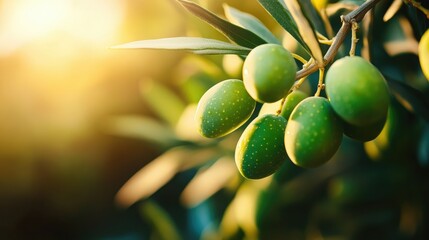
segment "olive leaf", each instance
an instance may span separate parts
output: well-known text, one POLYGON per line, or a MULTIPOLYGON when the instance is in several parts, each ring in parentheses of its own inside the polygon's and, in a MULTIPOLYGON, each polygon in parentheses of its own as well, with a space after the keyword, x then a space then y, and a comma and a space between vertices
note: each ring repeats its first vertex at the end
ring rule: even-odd
MULTIPOLYGON (((415 32, 417 36, 421 36, 429 27, 429 20, 425 14, 411 4, 405 4, 409 17, 410 20, 413 26, 413 31, 415 32)), ((423 3, 425 1, 419 1, 423 3)))
POLYGON ((381 38, 385 50, 390 56, 394 56, 406 53, 410 53, 418 55, 418 46, 419 44, 417 40, 415 39, 411 24, 408 19, 399 16, 395 16, 388 22, 384 24, 385 26, 383 30, 383 35, 381 38))
POLYGON ((150 196, 172 179, 178 172, 184 171, 192 167, 195 167, 215 157, 219 154, 215 149, 211 148, 202 149, 202 150, 180 146, 178 147, 172 148, 159 156, 146 165, 130 178, 121 188, 117 193, 115 199, 118 204, 125 207, 130 206, 140 199, 144 199, 150 196))
POLYGON ((244 47, 253 48, 259 45, 263 44, 267 42, 254 33, 246 29, 239 26, 233 24, 219 17, 213 13, 195 3, 188 1, 182 0, 178 0, 179 3, 189 11, 196 16, 205 21, 223 34, 229 39, 233 42, 244 47))
POLYGON ((313 29, 326 36, 327 35, 323 20, 320 15, 319 13, 311 2, 311 0, 300 0, 298 2, 304 15, 305 15, 313 29))
POLYGON ((401 0, 394 0, 391 4, 389 8, 387 10, 383 17, 383 21, 386 22, 390 20, 399 10, 401 7, 403 3, 403 1, 401 0))
POLYGON ((299 44, 303 46, 306 51, 310 53, 310 50, 303 38, 302 38, 297 26, 291 15, 289 11, 284 4, 283 0, 257 0, 271 16, 294 38, 298 41, 299 44))
POLYGON ((389 76, 385 75, 388 85, 393 92, 396 97, 402 105, 404 105, 408 110, 411 106, 411 110, 422 117, 427 121, 429 121, 429 102, 426 96, 421 92, 404 83, 397 80, 389 76))
POLYGON ((292 16, 296 23, 300 33, 310 50, 312 56, 317 62, 322 67, 324 61, 320 45, 317 39, 316 33, 314 32, 313 28, 302 11, 298 0, 287 0, 289 1, 284 0, 284 1, 292 16))
POLYGON ((194 37, 175 37, 173 38, 167 38, 157 39, 143 40, 127 43, 112 47, 112 48, 117 49, 154 49, 177 50, 183 50, 190 51, 197 54, 205 54, 209 55, 220 54, 228 54, 247 55, 251 49, 233 44, 213 39, 202 38, 194 37))
POLYGON ((143 216, 151 225, 153 231, 157 233, 158 239, 169 240, 179 240, 183 239, 183 238, 178 227, 175 223, 173 219, 170 215, 168 211, 167 211, 154 200, 148 200, 140 205, 140 212, 143 216))
POLYGON ((180 117, 186 106, 184 102, 179 96, 179 95, 165 85, 151 78, 147 78, 140 82, 140 94, 145 103, 147 103, 149 108, 160 118, 171 126, 174 127, 177 123, 180 117), (167 112, 165 106, 168 106, 168 110, 167 112))
POLYGON ((106 121, 104 128, 105 131, 110 134, 141 139, 166 147, 177 145, 180 141, 177 137, 172 129, 168 125, 160 123, 160 122, 150 118, 141 116, 125 115, 127 116, 123 116, 113 117, 106 121))
POLYGON ((183 203, 187 206, 196 206, 210 197, 221 189, 225 187, 237 173, 235 164, 232 156, 224 156, 219 159, 212 165, 207 168, 200 169, 195 176, 189 183, 183 191, 181 195, 181 199, 183 203))
POLYGON ((266 42, 270 43, 281 44, 280 42, 262 22, 254 16, 250 14, 241 11, 226 4, 223 5, 225 13, 228 20, 232 23, 238 25, 251 31, 258 35, 259 37, 263 38, 266 42))

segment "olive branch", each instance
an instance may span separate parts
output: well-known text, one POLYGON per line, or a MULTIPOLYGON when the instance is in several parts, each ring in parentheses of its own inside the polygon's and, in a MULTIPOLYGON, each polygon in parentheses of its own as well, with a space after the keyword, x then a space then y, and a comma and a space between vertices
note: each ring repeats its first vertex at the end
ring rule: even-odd
MULTIPOLYGON (((228 16, 233 19, 235 24, 221 18, 211 12, 192 2, 183 0, 177 0, 181 5, 193 14, 206 22, 225 35, 232 43, 225 42, 213 39, 190 37, 178 37, 159 39, 151 39, 132 42, 112 47, 116 49, 152 49, 181 50, 190 51, 197 54, 234 54, 245 57, 254 47, 266 43, 279 43, 268 29, 257 19, 251 15, 240 11, 231 7, 224 6, 228 16)), ((320 69, 324 68, 333 61, 338 51, 350 30, 363 19, 367 12, 374 8, 381 0, 369 0, 347 14, 341 17, 342 25, 332 40, 327 39, 319 40, 322 35, 315 31, 314 22, 321 19, 306 19, 308 14, 303 14, 307 1, 258 0, 261 5, 273 16, 282 27, 294 37, 297 41, 312 57, 296 74, 296 79, 300 80, 320 69), (329 49, 322 58, 319 42, 323 44, 330 43, 329 49)))
MULTIPOLYGON (((332 44, 329 48, 324 56, 323 63, 323 67, 327 66, 331 62, 333 61, 339 49, 343 43, 348 33, 352 29, 353 25, 361 21, 368 11, 374 8, 381 0, 369 0, 364 3, 356 9, 352 11, 346 15, 341 17, 342 25, 333 40, 332 44)), ((304 68, 298 71, 296 75, 296 79, 300 79, 313 73, 317 71, 321 67, 316 63, 311 63, 304 68)))

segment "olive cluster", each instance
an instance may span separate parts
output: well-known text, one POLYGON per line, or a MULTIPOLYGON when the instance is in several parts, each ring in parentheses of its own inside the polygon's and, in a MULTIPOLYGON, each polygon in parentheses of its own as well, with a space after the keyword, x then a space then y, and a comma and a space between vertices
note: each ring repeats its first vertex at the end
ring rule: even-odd
POLYGON ((316 167, 328 161, 338 149, 344 135, 360 141, 368 141, 374 139, 382 130, 386 120, 389 103, 389 94, 385 80, 376 67, 361 57, 345 57, 334 62, 328 70, 326 76, 326 92, 327 98, 318 96, 311 96, 293 87, 296 78, 297 66, 294 58, 291 53, 278 44, 264 44, 253 49, 246 58, 243 65, 243 80, 233 79, 224 80, 211 88, 200 99, 196 113, 196 118, 199 130, 202 135, 209 138, 215 138, 224 136, 232 132, 249 120, 255 110, 257 102, 268 104, 280 101, 279 110, 272 113, 260 114, 247 125, 237 144, 235 152, 235 161, 240 172, 245 178, 256 179, 267 177, 277 171, 284 162, 289 159, 296 165, 306 168, 316 167))

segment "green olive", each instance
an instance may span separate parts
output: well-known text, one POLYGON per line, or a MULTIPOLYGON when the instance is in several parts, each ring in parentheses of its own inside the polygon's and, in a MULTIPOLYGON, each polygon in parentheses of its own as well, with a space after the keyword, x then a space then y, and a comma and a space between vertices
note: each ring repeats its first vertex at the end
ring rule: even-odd
POLYGON ((287 158, 287 156, 283 140, 287 120, 282 117, 272 114, 267 114, 256 118, 249 124, 241 136, 236 147, 235 156, 236 165, 243 176, 249 179, 258 179, 266 177, 272 174, 279 169, 282 164, 287 158))
POLYGON ((354 126, 368 126, 380 121, 386 116, 389 103, 389 91, 385 80, 376 67, 366 60, 357 56, 345 57, 334 62, 327 72, 326 77, 326 93, 335 112, 346 122, 354 126))
POLYGON ((268 103, 275 102, 283 98, 288 92, 294 83, 297 69, 297 66, 291 53, 280 45, 274 44, 264 44, 253 49, 245 59, 243 67, 243 79, 246 89, 253 98, 259 102, 268 103))
POLYGON ((284 139, 287 153, 291 160, 297 165, 306 168, 317 167, 328 161, 335 153, 338 149, 342 140, 343 132, 342 123, 333 110, 328 100, 322 97, 309 97, 300 102, 293 111, 288 121, 284 139))
POLYGON ((250 117, 255 109, 256 103, 254 99, 252 99, 245 89, 242 80, 230 79, 219 83, 210 88, 201 98, 198 104, 195 116, 199 132, 204 136, 210 138, 215 138, 225 136, 238 128, 246 122, 250 117))
POLYGON ((299 90, 294 90, 296 91, 291 92, 286 98, 283 106, 281 111, 281 115, 286 119, 289 119, 290 115, 295 107, 297 106, 297 104, 309 96, 308 94, 299 90))
POLYGON ((349 137, 356 140, 364 142, 370 141, 376 138, 381 132, 386 122, 387 117, 387 113, 386 116, 374 123, 367 125, 361 126, 357 126, 351 125, 347 123, 344 123, 344 134, 349 137))

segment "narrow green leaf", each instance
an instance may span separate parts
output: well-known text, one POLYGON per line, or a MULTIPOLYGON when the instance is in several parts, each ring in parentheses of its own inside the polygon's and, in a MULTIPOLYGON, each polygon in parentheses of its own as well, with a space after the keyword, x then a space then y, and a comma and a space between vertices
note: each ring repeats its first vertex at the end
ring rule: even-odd
POLYGON ((228 20, 232 23, 242 27, 251 31, 256 34, 267 42, 277 44, 282 44, 261 21, 254 16, 250 14, 241 11, 226 4, 223 5, 225 14, 228 20))
POLYGON ((174 127, 177 123, 186 105, 179 95, 165 85, 153 79, 148 78, 141 81, 140 88, 141 96, 145 102, 154 113, 165 122, 170 124, 171 127, 174 127), (166 106, 169 106, 167 111, 166 106))
POLYGON ((317 30, 320 33, 326 36, 327 34, 326 29, 324 25, 323 20, 320 15, 319 13, 311 2, 311 0, 301 0, 297 2, 299 3, 302 10, 302 11, 308 20, 313 29, 317 30))
POLYGON ((289 10, 292 16, 296 23, 300 33, 309 48, 311 52, 312 57, 317 61, 319 65, 323 65, 323 56, 316 34, 313 28, 302 11, 298 0, 283 0, 289 10))
POLYGON ((381 38, 385 51, 391 56, 394 56, 407 53, 411 53, 417 55, 418 55, 418 47, 419 43, 414 36, 414 33, 411 31, 412 27, 408 19, 398 16, 394 16, 390 21, 384 24, 383 35, 381 38))
POLYGON ((427 97, 421 92, 404 83, 394 79, 388 76, 385 76, 387 80, 388 85, 395 95, 401 104, 403 104, 408 110, 411 106, 411 110, 416 114, 421 116, 427 121, 429 121, 429 102, 427 97))
POLYGON ((140 199, 145 199, 149 197, 167 183, 178 173, 202 164, 207 161, 211 160, 214 158, 218 157, 219 151, 213 148, 206 148, 202 149, 192 148, 182 146, 171 148, 147 164, 130 178, 121 188, 117 193, 115 197, 116 202, 120 205, 126 207, 130 206, 140 199))
POLYGON ((116 49, 154 49, 177 50, 183 50, 190 51, 197 54, 228 54, 247 55, 251 49, 233 44, 213 39, 202 38, 192 37, 176 37, 172 38, 168 38, 145 40, 138 41, 127 43, 120 45, 112 47, 116 49))
POLYGON ((275 20, 293 37, 304 47, 304 49, 310 53, 310 50, 304 40, 301 36, 299 32, 298 28, 290 13, 285 6, 282 0, 257 0, 275 20))
POLYGON ((402 7, 403 1, 401 0, 394 0, 390 5, 390 6, 387 10, 383 17, 383 21, 386 22, 390 20, 400 9, 402 7))
POLYGON ((266 43, 262 38, 252 32, 248 30, 233 24, 217 16, 213 13, 203 8, 197 4, 189 1, 182 0, 178 0, 186 9, 196 16, 205 21, 222 33, 229 39, 234 42, 244 47, 253 48, 259 45, 266 43))
POLYGON ((169 213, 153 200, 149 200, 144 202, 141 206, 140 211, 141 213, 151 225, 153 230, 156 232, 159 240, 179 240, 183 239, 181 235, 178 227, 175 223, 173 219, 169 214, 169 213))
POLYGON ((199 204, 207 199, 224 187, 229 183, 233 177, 237 175, 237 169, 232 156, 224 156, 216 161, 214 164, 209 167, 201 169, 189 183, 183 191, 181 195, 181 199, 184 204, 191 207, 199 204))
POLYGON ((131 177, 121 188, 116 194, 115 199, 118 204, 122 206, 127 207, 133 204, 138 200, 147 198, 150 196, 167 183, 179 172, 181 162, 185 159, 189 158, 194 152, 187 148, 183 147, 176 147, 170 149, 151 161, 131 177))
POLYGON ((114 117, 108 120, 104 126, 107 133, 119 136, 129 137, 141 139, 166 147, 169 147, 174 145, 180 141, 176 136, 173 130, 168 126, 160 122, 150 118, 141 116, 134 116, 130 115, 126 116, 114 117))

